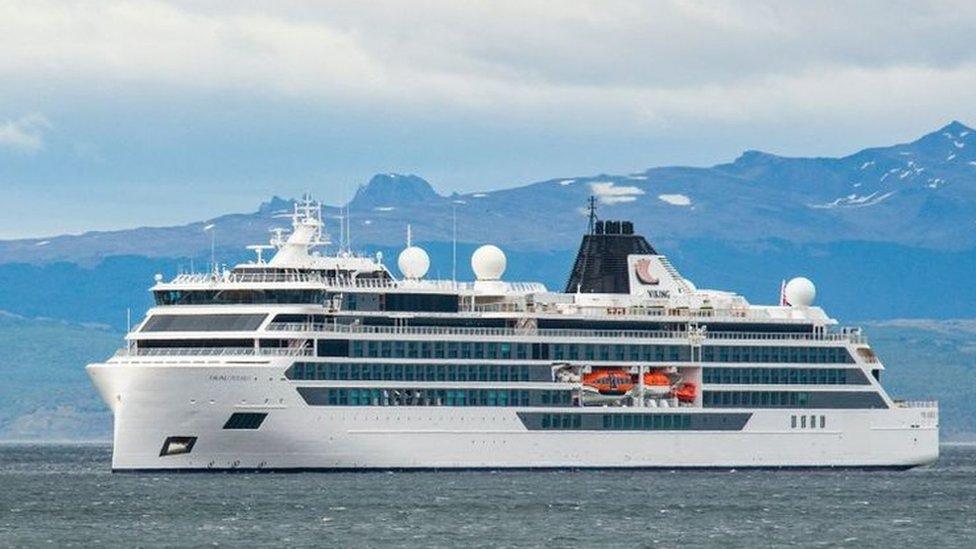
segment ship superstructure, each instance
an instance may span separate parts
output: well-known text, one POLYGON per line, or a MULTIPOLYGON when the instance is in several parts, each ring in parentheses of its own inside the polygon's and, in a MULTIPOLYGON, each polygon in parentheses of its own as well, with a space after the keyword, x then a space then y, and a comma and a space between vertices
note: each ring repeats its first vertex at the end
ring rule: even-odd
POLYGON ((255 246, 259 259, 230 269, 157 280, 152 290, 156 304, 126 337, 126 346, 106 362, 87 366, 92 379, 114 414, 114 470, 190 469, 303 470, 464 468, 911 467, 932 462, 938 457, 938 411, 936 403, 897 401, 880 384, 883 366, 858 329, 842 329, 814 303, 815 287, 803 277, 789 281, 777 306, 756 306, 732 292, 698 289, 626 222, 592 218, 564 292, 549 292, 542 284, 505 282, 506 255, 494 245, 481 246, 471 258, 475 282, 428 280, 428 253, 411 242, 398 258, 399 278, 376 256, 320 252, 327 244, 319 206, 307 199, 295 205, 291 232, 278 231, 269 246, 255 246), (265 248, 275 253, 266 262, 260 254, 265 248))

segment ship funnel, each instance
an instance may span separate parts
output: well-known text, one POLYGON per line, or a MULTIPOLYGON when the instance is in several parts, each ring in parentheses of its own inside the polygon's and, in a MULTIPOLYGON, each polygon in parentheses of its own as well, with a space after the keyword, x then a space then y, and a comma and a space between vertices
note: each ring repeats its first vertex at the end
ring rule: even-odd
POLYGON ((589 234, 584 235, 570 276, 565 289, 565 293, 602 293, 625 294, 631 293, 628 256, 635 255, 658 255, 654 249, 643 236, 634 233, 633 223, 629 221, 598 220, 591 223, 591 230, 589 234))

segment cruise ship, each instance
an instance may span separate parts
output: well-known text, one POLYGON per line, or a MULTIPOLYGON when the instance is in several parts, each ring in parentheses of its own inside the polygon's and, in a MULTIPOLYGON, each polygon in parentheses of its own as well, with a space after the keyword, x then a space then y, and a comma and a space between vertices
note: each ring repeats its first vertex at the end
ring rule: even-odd
POLYGON ((471 255, 474 282, 428 279, 428 252, 409 242, 397 259, 397 274, 375 257, 328 245, 320 206, 307 198, 295 203, 290 229, 274 231, 269 245, 252 246, 256 260, 203 274, 180 274, 168 281, 155 275, 154 305, 125 338, 125 347, 105 362, 86 366, 90 377, 114 415, 112 468, 116 471, 163 470, 345 470, 655 468, 912 468, 938 459, 938 404, 893 399, 881 385, 883 366, 859 328, 842 328, 814 303, 816 288, 802 276, 780 286, 780 303, 761 307, 732 292, 697 288, 626 221, 598 220, 593 209, 564 291, 551 291, 539 283, 505 281, 506 255, 488 243, 471 255))

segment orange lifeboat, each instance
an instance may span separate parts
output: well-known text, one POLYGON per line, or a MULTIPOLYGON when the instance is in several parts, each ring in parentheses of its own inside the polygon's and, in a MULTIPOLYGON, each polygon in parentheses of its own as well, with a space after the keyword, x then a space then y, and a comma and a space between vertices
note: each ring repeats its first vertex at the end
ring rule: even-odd
POLYGON ((644 382, 645 386, 670 386, 670 378, 665 373, 657 371, 649 371, 644 374, 644 382))
POLYGON ((668 375, 660 371, 650 371, 645 373, 643 378, 645 394, 653 396, 665 396, 671 392, 671 381, 668 375))
POLYGON ((675 392, 675 397, 682 402, 694 402, 697 395, 697 386, 691 382, 684 382, 675 392))
POLYGON ((623 370, 603 369, 605 370, 596 370, 583 376, 583 384, 587 386, 595 389, 601 394, 623 395, 632 389, 634 385, 632 376, 627 372, 623 370))

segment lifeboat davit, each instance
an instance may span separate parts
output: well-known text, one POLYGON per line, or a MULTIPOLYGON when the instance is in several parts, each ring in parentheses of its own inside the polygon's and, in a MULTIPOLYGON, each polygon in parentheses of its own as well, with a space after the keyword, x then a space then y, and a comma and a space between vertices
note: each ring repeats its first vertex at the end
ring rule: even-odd
POLYGON ((603 369, 594 371, 583 376, 583 385, 596 389, 600 394, 611 395, 621 395, 625 394, 635 386, 631 374, 623 370, 615 369, 603 369))
POLYGON ((657 395, 667 395, 671 390, 671 381, 668 375, 659 371, 652 371, 645 373, 643 378, 646 394, 657 395))
POLYGON ((626 395, 605 394, 601 394, 596 388, 584 385, 580 394, 581 401, 584 406, 615 406, 620 404, 626 395))
POLYGON ((697 385, 691 382, 684 382, 675 392, 675 397, 682 402, 694 402, 697 395, 697 385))

